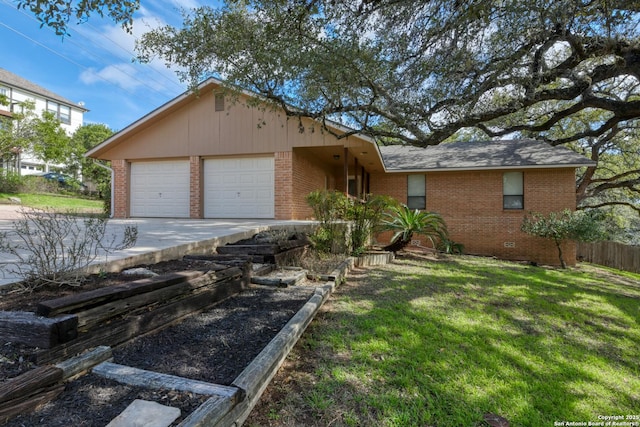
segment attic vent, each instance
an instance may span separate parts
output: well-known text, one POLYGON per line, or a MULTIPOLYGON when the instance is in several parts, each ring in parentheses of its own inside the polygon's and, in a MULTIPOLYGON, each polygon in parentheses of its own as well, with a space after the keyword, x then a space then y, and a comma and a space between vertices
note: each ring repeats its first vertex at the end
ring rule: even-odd
POLYGON ((225 107, 224 102, 225 101, 224 94, 220 93, 216 94, 215 95, 215 111, 224 111, 225 107))

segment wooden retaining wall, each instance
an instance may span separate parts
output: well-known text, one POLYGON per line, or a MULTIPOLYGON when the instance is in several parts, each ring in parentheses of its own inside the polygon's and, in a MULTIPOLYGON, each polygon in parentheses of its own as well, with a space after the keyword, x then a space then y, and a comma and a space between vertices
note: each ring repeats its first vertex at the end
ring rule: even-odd
POLYGON ((621 244, 616 242, 604 241, 605 242, 587 243, 578 243, 577 248, 577 256, 579 261, 584 261, 631 272, 640 273, 640 247, 621 244))

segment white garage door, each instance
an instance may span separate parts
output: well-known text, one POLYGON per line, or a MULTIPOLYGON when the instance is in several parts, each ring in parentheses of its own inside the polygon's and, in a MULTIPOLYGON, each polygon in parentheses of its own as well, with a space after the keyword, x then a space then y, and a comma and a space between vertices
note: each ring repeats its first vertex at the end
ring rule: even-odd
POLYGON ((209 218, 274 218, 274 158, 257 158, 209 159, 204 161, 204 217, 209 218))
POLYGON ((189 188, 189 161, 158 161, 156 162, 135 162, 131 164, 131 170, 130 215, 134 217, 158 217, 189 218, 189 201, 190 197, 189 188))

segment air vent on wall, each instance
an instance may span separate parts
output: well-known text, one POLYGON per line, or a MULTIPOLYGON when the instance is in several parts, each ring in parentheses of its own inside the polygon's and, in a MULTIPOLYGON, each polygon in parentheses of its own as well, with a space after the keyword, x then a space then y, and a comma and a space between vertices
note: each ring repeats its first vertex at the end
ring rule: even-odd
POLYGON ((220 93, 216 93, 218 94, 215 94, 215 111, 224 111, 225 107, 224 102, 225 104, 225 99, 224 94, 220 93))

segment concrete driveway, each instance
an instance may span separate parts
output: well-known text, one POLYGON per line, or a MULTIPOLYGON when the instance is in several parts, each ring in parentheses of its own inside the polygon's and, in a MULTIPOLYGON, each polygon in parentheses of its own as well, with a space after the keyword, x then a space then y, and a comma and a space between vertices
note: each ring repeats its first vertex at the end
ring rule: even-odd
MULTIPOLYGON (((126 225, 138 226, 138 239, 136 245, 129 249, 117 252, 106 257, 100 257, 96 260, 95 271, 116 271, 138 264, 153 263, 164 260, 175 259, 189 253, 212 253, 217 246, 249 237, 260 231, 285 227, 302 231, 313 229, 314 221, 285 221, 256 219, 252 220, 221 219, 211 220, 140 218, 131 219, 110 219, 106 236, 119 235, 126 225)), ((0 231, 12 230, 14 220, 21 218, 20 206, 12 205, 0 205, 0 231)), ((7 253, 0 253, 0 286, 16 282, 18 278, 7 273, 3 264, 12 261, 7 253)))

